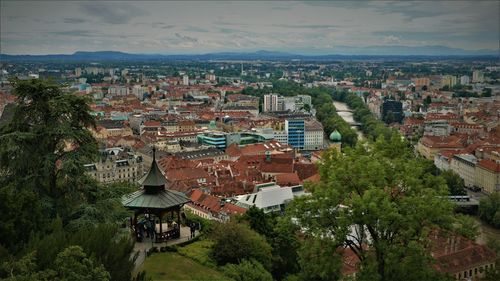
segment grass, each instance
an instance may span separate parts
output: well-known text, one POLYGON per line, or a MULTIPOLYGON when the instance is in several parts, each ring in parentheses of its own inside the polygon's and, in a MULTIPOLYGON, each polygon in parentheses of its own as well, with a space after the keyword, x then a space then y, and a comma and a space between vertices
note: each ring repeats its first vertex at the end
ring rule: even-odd
POLYGON ((157 281, 166 280, 230 280, 221 273, 209 267, 203 265, 189 258, 180 255, 180 254, 172 252, 166 252, 164 253, 156 253, 147 258, 141 267, 140 271, 146 270, 147 276, 157 281))
POLYGON ((216 266, 215 262, 209 257, 210 253, 213 242, 209 240, 200 240, 185 246, 177 249, 179 254, 183 256, 191 259, 203 265, 210 267, 215 268, 216 266))

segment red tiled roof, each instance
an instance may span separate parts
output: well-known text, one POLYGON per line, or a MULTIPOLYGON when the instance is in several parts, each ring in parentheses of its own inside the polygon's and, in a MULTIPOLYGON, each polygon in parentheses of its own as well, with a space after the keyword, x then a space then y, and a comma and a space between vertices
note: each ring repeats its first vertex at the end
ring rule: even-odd
POLYGON ((493 161, 489 159, 483 159, 478 162, 477 165, 492 172, 496 173, 500 173, 500 164, 497 162, 493 161))
POLYGON ((194 189, 191 194, 191 201, 190 205, 200 207, 207 211, 218 214, 222 212, 228 214, 242 214, 246 212, 246 209, 227 202, 221 202, 221 199, 218 198, 209 194, 204 193, 198 189, 194 189))
POLYGON ((283 173, 275 176, 276 182, 278 185, 283 186, 290 186, 299 185, 301 182, 297 173, 283 173))
POLYGON ((464 148, 464 140, 461 138, 454 135, 452 135, 447 137, 435 136, 425 136, 420 139, 420 142, 425 146, 433 148, 464 148))
POLYGON ((312 163, 303 163, 299 162, 294 164, 294 170, 298 175, 301 180, 305 180, 305 179, 310 177, 314 175, 318 172, 318 168, 317 168, 316 164, 312 163))
POLYGON ((144 121, 144 126, 149 127, 160 127, 161 125, 162 124, 158 121, 146 121, 145 123, 144 121))
POLYGON ((357 267, 360 261, 358 257, 351 248, 347 247, 339 250, 343 255, 343 260, 342 267, 341 271, 342 275, 347 276, 357 272, 358 268, 357 267))
POLYGON ((430 238, 433 244, 432 254, 436 260, 436 267, 440 272, 453 273, 460 272, 482 264, 495 262, 496 256, 495 252, 482 245, 477 244, 471 240, 458 235, 453 235, 447 236, 431 234, 430 238))
POLYGON ((320 179, 320 175, 321 174, 317 173, 315 174, 310 177, 305 179, 304 181, 307 181, 315 183, 320 182, 321 178, 320 179))

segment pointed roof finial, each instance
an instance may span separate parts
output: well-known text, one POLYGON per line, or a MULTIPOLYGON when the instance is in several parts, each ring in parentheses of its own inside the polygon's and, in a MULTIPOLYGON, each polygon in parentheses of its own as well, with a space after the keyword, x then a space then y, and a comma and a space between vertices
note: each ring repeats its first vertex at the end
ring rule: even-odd
POLYGON ((165 177, 159 168, 155 158, 156 150, 155 146, 154 145, 152 150, 153 154, 153 159, 151 167, 147 175, 143 177, 143 178, 139 180, 139 183, 145 186, 153 186, 164 187, 164 186, 167 182, 165 177))

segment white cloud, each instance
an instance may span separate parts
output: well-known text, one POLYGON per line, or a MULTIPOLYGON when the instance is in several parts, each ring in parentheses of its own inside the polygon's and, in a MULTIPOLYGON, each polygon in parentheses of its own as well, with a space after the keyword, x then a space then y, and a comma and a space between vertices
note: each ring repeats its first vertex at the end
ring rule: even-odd
POLYGON ((299 49, 330 49, 334 46, 362 46, 399 44, 420 46, 424 41, 431 45, 443 45, 467 49, 498 48, 499 31, 498 1, 461 2, 425 1, 408 3, 394 2, 334 2, 232 2, 159 2, 155 1, 127 2, 112 1, 104 2, 62 2, 20 2, 0 1, 0 51, 4 53, 52 53, 73 52, 79 50, 103 50, 116 49, 117 45, 120 51, 166 53, 197 53, 244 49, 271 49, 276 50, 299 49))

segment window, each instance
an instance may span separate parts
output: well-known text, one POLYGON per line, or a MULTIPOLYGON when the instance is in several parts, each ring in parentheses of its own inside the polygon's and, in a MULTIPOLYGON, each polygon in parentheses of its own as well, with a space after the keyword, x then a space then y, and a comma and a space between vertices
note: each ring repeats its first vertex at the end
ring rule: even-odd
POLYGON ((476 267, 474 270, 474 275, 477 275, 478 274, 478 270, 476 267))
POLYGON ((469 276, 472 277, 472 269, 470 269, 469 272, 469 276))
POLYGON ((464 271, 464 278, 467 278, 467 271, 464 271))

